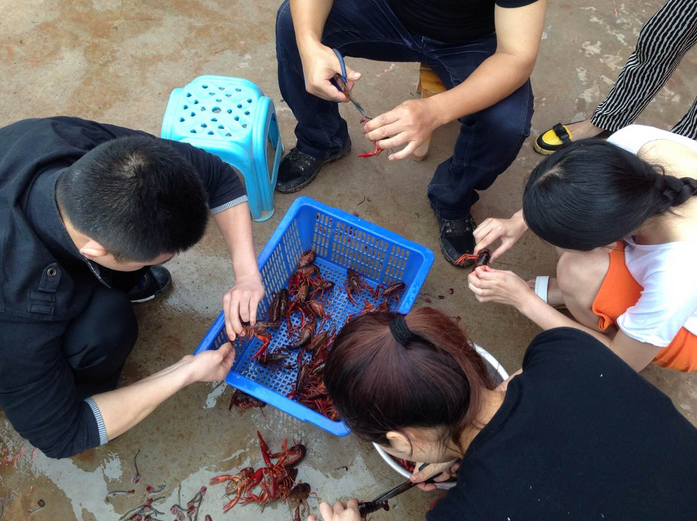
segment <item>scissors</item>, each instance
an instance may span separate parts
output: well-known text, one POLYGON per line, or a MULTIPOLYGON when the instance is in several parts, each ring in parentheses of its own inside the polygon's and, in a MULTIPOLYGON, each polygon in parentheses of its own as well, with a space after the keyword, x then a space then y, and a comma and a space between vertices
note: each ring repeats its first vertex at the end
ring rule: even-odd
POLYGON ((359 503, 358 507, 359 513, 363 519, 367 515, 383 508, 386 510, 385 503, 396 496, 414 487, 414 486, 418 484, 408 480, 396 486, 377 497, 372 501, 359 503))
POLYGON ((341 69, 341 74, 336 74, 336 76, 329 81, 341 92, 345 94, 349 100, 359 112, 362 118, 367 117, 364 110, 354 97, 351 91, 348 87, 348 81, 346 67, 344 58, 338 49, 332 49, 339 60, 341 69))
MULTIPOLYGON (((382 494, 370 502, 363 502, 359 503, 358 508, 360 514, 362 518, 369 514, 384 508, 387 511, 386 502, 391 499, 409 490, 420 483, 418 483, 407 480, 382 494)), ((423 483, 435 483, 435 478, 439 475, 436 475, 424 481, 423 483)), ((419 469, 419 471, 423 470, 428 464, 424 463, 419 469)), ((455 481, 457 480, 451 477, 448 481, 455 481)))

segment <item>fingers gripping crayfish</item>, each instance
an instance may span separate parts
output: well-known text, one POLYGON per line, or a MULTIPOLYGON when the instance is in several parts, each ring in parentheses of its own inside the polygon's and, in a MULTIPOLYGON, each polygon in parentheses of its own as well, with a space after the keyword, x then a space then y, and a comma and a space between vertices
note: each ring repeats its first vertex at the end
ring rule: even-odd
MULTIPOLYGON (((379 147, 377 141, 372 141, 374 148, 372 151, 366 152, 358 155, 357 157, 362 158, 374 157, 380 155, 383 151, 383 149, 379 147)), ((360 120, 360 124, 364 124, 371 120, 372 118, 365 116, 360 120)))
POLYGON ((473 262, 472 271, 474 271, 477 267, 486 266, 491 262, 491 257, 492 255, 489 249, 483 249, 477 255, 471 254, 466 253, 460 256, 455 262, 458 266, 464 266, 470 262, 473 262))

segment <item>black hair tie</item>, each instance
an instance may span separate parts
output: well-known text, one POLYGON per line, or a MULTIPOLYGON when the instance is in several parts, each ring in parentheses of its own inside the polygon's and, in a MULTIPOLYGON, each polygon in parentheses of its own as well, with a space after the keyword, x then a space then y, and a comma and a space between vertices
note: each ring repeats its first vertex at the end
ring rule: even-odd
POLYGON ((400 315, 396 318, 390 322, 389 327, 394 339, 402 345, 407 347, 408 343, 417 337, 411 332, 406 323, 404 315, 400 315))

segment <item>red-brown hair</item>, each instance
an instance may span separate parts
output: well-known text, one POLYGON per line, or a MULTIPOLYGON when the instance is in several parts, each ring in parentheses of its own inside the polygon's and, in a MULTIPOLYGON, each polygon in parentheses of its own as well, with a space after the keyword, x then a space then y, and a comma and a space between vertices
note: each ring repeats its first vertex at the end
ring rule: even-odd
POLYGON ((325 383, 338 412, 353 433, 365 440, 387 445, 386 433, 390 431, 403 432, 405 428, 439 428, 443 445, 451 439, 458 447, 460 435, 464 429, 475 421, 481 402, 483 389, 493 389, 494 385, 488 375, 486 364, 476 351, 473 344, 454 321, 439 311, 428 306, 411 311, 404 319, 414 338, 402 346, 394 337, 388 324, 400 315, 392 312, 367 314, 349 322, 338 334, 325 369, 325 383))

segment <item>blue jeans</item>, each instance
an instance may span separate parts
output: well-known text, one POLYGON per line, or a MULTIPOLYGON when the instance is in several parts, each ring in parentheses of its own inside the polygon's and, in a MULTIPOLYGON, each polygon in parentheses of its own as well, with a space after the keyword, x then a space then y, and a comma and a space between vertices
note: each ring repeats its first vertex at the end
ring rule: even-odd
MULTIPOLYGON (((529 132, 534 107, 530 80, 507 98, 482 111, 460 118, 460 130, 453 155, 438 166, 428 189, 428 196, 435 213, 443 219, 460 219, 466 217, 479 197, 476 190, 486 190, 514 160, 529 132)), ((396 17, 386 0, 335 0, 325 25, 322 43, 348 56, 394 62, 423 62, 433 69, 448 89, 458 86, 487 58, 496 51, 496 35, 492 34, 466 44, 443 43, 407 30, 396 17)), ((295 131, 299 150, 314 157, 325 158, 338 153, 349 138, 346 122, 340 117, 337 104, 309 94, 305 89, 302 65, 296 41, 288 0, 277 10, 276 37, 279 82, 282 95, 298 121, 295 131)))

